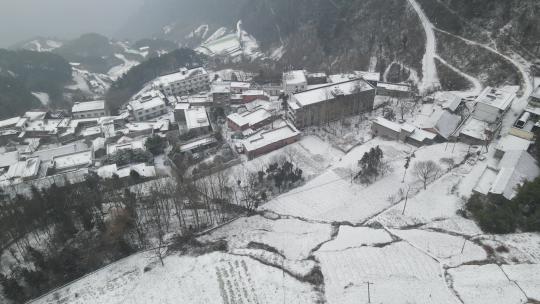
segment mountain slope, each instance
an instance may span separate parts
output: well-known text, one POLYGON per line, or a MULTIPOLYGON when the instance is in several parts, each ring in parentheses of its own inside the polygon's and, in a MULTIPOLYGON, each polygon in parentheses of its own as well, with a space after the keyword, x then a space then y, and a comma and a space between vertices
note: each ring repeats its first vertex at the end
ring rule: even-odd
POLYGON ((53 104, 61 102, 63 98, 62 94, 64 86, 72 79, 71 72, 71 66, 61 57, 55 54, 29 51, 24 50, 12 51, 0 49, 0 71, 1 81, 0 97, 1 117, 7 117, 21 114, 25 111, 40 105, 39 101, 30 92, 43 92, 48 94, 53 104))
POLYGON ((139 32, 186 43, 191 41, 187 38, 202 25, 208 26, 208 33, 213 33, 222 26, 232 30, 240 19, 245 30, 256 38, 261 48, 268 55, 280 49, 284 55, 275 57, 281 58, 278 63, 281 67, 293 65, 300 67, 331 70, 352 69, 373 69, 382 70, 393 61, 398 61, 420 72, 425 36, 417 15, 406 0, 366 0, 362 1, 326 0, 276 0, 272 1, 262 0, 185 0, 181 1, 163 0, 158 2, 153 1, 141 10, 140 15, 135 16, 123 32, 126 36, 135 35, 139 32), (154 16, 159 16, 159 20, 152 20, 154 16))

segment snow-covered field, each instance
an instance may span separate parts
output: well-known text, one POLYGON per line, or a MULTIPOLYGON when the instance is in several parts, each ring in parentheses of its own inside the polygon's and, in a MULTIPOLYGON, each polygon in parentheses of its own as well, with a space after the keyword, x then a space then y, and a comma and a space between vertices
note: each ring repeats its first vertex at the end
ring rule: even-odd
POLYGON ((284 298, 288 303, 316 303, 319 296, 310 285, 299 281, 278 269, 261 263, 251 258, 218 252, 197 257, 172 255, 164 259, 165 267, 161 266, 150 253, 138 254, 87 277, 56 293, 49 294, 33 303, 113 304, 120 303, 215 303, 219 304, 246 303, 283 303, 284 298))

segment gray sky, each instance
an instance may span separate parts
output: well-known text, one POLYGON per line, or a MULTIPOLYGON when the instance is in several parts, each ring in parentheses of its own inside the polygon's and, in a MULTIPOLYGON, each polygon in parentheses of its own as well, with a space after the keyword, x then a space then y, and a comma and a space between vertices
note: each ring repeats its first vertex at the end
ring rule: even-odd
POLYGON ((64 38, 72 38, 88 32, 96 32, 109 36, 113 35, 142 4, 146 0, 0 0, 0 47, 7 47, 17 42, 37 36, 43 36, 64 38))

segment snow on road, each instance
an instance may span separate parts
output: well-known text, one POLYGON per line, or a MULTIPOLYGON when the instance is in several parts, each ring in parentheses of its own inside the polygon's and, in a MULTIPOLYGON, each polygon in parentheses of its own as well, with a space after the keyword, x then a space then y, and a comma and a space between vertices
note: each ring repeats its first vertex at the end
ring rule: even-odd
POLYGON ((137 61, 128 60, 123 54, 115 54, 115 57, 123 61, 124 63, 120 65, 114 67, 109 70, 107 74, 114 81, 116 80, 129 71, 130 69, 139 64, 139 62, 137 61))
POLYGON ((437 53, 436 48, 436 39, 434 31, 434 26, 424 12, 419 4, 414 0, 408 0, 411 5, 414 9, 418 15, 423 26, 426 36, 426 50, 422 62, 423 73, 421 81, 419 85, 420 94, 436 88, 440 87, 440 82, 437 71, 435 62, 435 58, 437 53))

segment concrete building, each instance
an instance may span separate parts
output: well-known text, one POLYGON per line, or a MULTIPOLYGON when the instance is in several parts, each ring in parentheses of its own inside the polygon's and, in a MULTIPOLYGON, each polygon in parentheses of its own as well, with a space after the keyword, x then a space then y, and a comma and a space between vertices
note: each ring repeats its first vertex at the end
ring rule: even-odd
POLYGON ((93 165, 93 152, 91 149, 85 151, 77 152, 54 157, 52 161, 52 167, 56 173, 70 171, 79 170, 77 169, 87 168, 93 165))
POLYGON ((308 83, 305 70, 294 70, 296 71, 291 71, 283 73, 283 82, 282 80, 283 88, 283 92, 288 95, 296 93, 301 92, 307 89, 308 83))
POLYGON ((159 116, 164 115, 167 113, 166 105, 165 101, 165 97, 162 93, 155 91, 146 94, 140 97, 129 102, 127 107, 129 111, 131 116, 135 118, 136 121, 143 121, 150 120, 159 116))
POLYGON ((251 83, 247 82, 231 82, 230 85, 230 92, 233 94, 242 94, 242 93, 251 89, 251 83))
POLYGON ((262 131, 251 136, 245 140, 243 144, 244 150, 249 159, 252 159, 264 154, 268 153, 293 143, 299 140, 301 133, 294 127, 288 124, 285 125, 285 126, 268 131, 262 131))
POLYGON ((73 118, 77 119, 92 118, 102 117, 108 115, 108 111, 106 110, 105 101, 103 100, 98 100, 96 101, 78 102, 74 104, 72 108, 72 112, 73 118))
POLYGON ((191 107, 185 110, 184 109, 185 120, 185 124, 180 124, 179 122, 179 127, 181 132, 189 132, 202 135, 211 132, 211 128, 207 113, 205 107, 191 107))
POLYGON ((269 98, 263 90, 249 90, 247 91, 246 91, 241 94, 242 98, 242 103, 248 103, 257 100, 257 99, 269 101, 269 98))
POLYGON ((373 122, 371 127, 373 135, 394 140, 399 141, 405 142, 418 147, 420 146, 432 144, 436 137, 436 134, 420 129, 408 124, 403 124, 401 125, 381 117, 379 117, 373 122))
POLYGON ((368 112, 373 110, 375 94, 375 88, 363 79, 356 79, 338 83, 334 83, 322 86, 292 95, 288 103, 287 117, 294 123, 297 128, 302 128, 314 125, 319 125, 346 117, 368 112))
POLYGON ((230 102, 231 96, 231 87, 229 83, 213 83, 211 87, 211 91, 212 99, 213 103, 217 104, 230 102))
POLYGON ((399 98, 408 98, 412 97, 413 94, 412 89, 409 85, 401 84, 397 84, 382 82, 378 82, 377 85, 377 95, 381 96, 385 96, 399 98))
POLYGON ((247 111, 241 114, 235 113, 227 116, 227 120, 228 126, 231 130, 236 131, 244 131, 248 129, 256 130, 272 122, 273 117, 271 113, 262 107, 259 107, 251 111, 247 111))
POLYGON ((487 87, 477 98, 475 101, 475 108, 473 112, 473 115, 476 119, 490 123, 494 123, 501 120, 503 116, 511 107, 512 103, 516 96, 514 93, 508 92, 490 87, 487 87))
POLYGON ((476 192, 485 195, 490 194, 501 195, 510 201, 517 193, 517 187, 527 181, 531 181, 540 175, 540 169, 535 159, 530 154, 525 151, 519 150, 512 150, 506 152, 502 158, 498 163, 488 165, 481 176, 474 190, 476 192))
POLYGON ((159 90, 167 96, 174 95, 186 95, 196 93, 204 90, 208 90, 210 85, 210 75, 204 68, 200 67, 199 68, 191 69, 182 68, 179 72, 159 77, 153 82, 153 88, 159 90))

